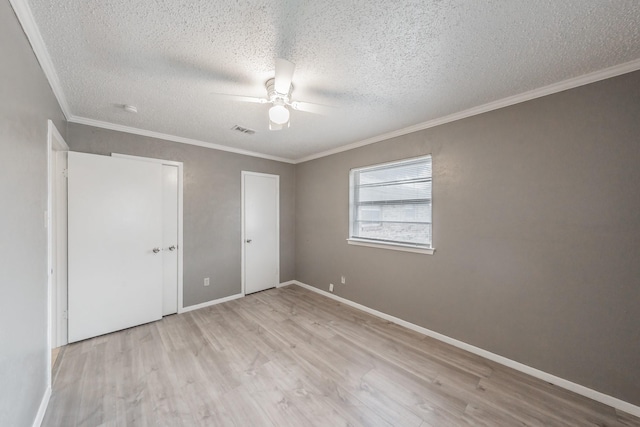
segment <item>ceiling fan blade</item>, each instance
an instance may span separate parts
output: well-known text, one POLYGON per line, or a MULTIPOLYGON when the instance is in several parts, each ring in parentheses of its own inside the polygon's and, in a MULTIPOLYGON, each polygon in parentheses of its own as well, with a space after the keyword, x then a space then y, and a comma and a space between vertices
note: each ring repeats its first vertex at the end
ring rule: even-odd
POLYGON ((226 94, 218 93, 211 93, 215 96, 224 99, 234 101, 244 102, 259 103, 267 103, 270 101, 264 98, 243 96, 226 94))
POLYGON ((291 62, 281 58, 276 58, 275 69, 275 91, 281 94, 288 94, 291 86, 293 75, 295 68, 295 64, 291 62))
POLYGON ((325 115, 329 114, 333 108, 329 106, 324 105, 304 102, 295 101, 291 103, 291 107, 295 110, 300 111, 316 114, 325 115))

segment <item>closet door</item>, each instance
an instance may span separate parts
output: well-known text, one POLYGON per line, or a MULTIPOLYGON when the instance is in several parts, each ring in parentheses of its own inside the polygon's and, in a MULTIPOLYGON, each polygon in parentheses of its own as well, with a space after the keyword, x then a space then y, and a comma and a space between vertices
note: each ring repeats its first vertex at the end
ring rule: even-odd
POLYGON ((242 223, 244 244, 243 269, 244 293, 248 294, 275 287, 279 282, 279 176, 266 174, 242 171, 242 180, 243 216, 242 223))
POLYGON ((162 231, 162 165, 126 159, 73 152, 69 152, 68 165, 68 260, 69 264, 68 293, 68 342, 73 342, 157 320, 162 317, 163 297, 162 231))
POLYGON ((163 184, 162 182, 163 202, 163 253, 163 315, 168 315, 177 313, 178 309, 178 251, 182 249, 178 247, 178 166, 162 164, 163 184))

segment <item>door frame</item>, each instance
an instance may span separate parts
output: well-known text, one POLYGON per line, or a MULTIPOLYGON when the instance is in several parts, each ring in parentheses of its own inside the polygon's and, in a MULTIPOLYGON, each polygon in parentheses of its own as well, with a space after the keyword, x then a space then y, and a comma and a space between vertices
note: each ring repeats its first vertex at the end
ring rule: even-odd
POLYGON ((276 278, 276 287, 280 282, 280 199, 280 194, 279 175, 246 171, 242 170, 241 173, 241 295, 246 296, 245 285, 245 264, 246 258, 245 253, 246 249, 245 240, 245 177, 249 175, 275 178, 276 182, 276 216, 277 220, 276 227, 276 241, 278 250, 276 252, 277 273, 276 278))
POLYGON ((159 159, 155 158, 137 156, 118 153, 111 153, 111 157, 115 157, 148 162, 161 164, 163 165, 176 166, 178 170, 178 252, 177 256, 178 260, 178 302, 177 313, 179 314, 184 312, 183 301, 183 255, 184 251, 183 236, 183 162, 159 159))
MULTIPOLYGON (((60 262, 57 253, 67 250, 67 237, 54 232, 53 228, 58 226, 63 212, 54 211, 54 206, 60 207, 59 198, 54 201, 54 187, 56 186, 62 172, 57 165, 56 158, 56 152, 69 151, 68 145, 52 121, 47 119, 47 207, 46 216, 47 238, 47 332, 47 355, 46 359, 47 367, 47 384, 50 390, 52 378, 51 355, 54 338, 57 344, 59 338, 58 319, 60 314, 58 304, 54 306, 53 297, 58 295, 61 287, 67 287, 66 281, 55 280, 56 289, 53 289, 53 274, 58 272, 59 264, 54 266, 54 258, 60 262), (56 317, 55 323, 53 319, 54 313, 56 317)), ((60 196, 58 191, 55 195, 60 196)))

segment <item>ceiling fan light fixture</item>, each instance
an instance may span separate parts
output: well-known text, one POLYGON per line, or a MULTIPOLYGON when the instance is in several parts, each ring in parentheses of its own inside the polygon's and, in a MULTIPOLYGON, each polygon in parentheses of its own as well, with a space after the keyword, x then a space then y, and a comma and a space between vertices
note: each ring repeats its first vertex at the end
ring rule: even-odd
POLYGON ((290 121, 287 122, 283 124, 279 124, 275 123, 270 120, 269 123, 269 130, 274 131, 282 130, 290 127, 290 121))
POLYGON ((277 124, 284 124, 289 121, 290 113, 286 107, 282 105, 275 105, 269 109, 269 117, 271 121, 277 124))

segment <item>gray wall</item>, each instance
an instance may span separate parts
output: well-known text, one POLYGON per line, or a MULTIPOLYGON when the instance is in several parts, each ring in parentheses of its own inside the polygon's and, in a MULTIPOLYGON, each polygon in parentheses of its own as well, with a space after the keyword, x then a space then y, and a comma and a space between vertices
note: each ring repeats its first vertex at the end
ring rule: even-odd
POLYGON ((296 279, 325 290, 334 282, 338 295, 487 350, 638 405, 640 395, 640 71, 441 126, 297 165, 296 212, 296 279), (434 256, 347 245, 349 168, 426 154, 433 153, 434 177, 434 256), (346 285, 340 285, 340 274, 347 277, 346 285))
POLYGON ((0 4, 0 102, 0 225, 0 358, 0 424, 10 426, 26 426, 32 424, 46 388, 47 374, 47 236, 44 224, 44 212, 47 208, 47 119, 52 119, 60 132, 64 133, 63 115, 16 17, 8 1, 2 0, 0 4))
MULTIPOLYGON (((338 295, 638 405, 640 401, 640 309, 640 196, 640 74, 638 72, 299 165, 287 164, 73 124, 68 125, 66 138, 73 150, 103 154, 116 152, 185 162, 185 306, 239 293, 240 289, 240 170, 249 170, 281 175, 281 281, 295 279, 325 289, 334 282, 338 295), (353 167, 426 154, 434 154, 434 242, 437 254, 430 256, 346 245, 348 218, 348 170, 353 167), (213 279, 210 288, 202 287, 203 276, 213 279), (339 283, 340 274, 348 277, 346 286, 339 283)), ((0 264, 0 415, 3 425, 31 425, 46 387, 47 328, 46 231, 42 223, 46 202, 46 119, 52 119, 65 136, 64 117, 8 2, 0 1, 0 134, 0 186, 2 198, 0 264)))
POLYGON ((295 165, 189 145, 70 123, 67 128, 67 141, 72 151, 109 155, 114 152, 184 162, 184 305, 189 306, 236 294, 241 291, 241 170, 280 175, 280 278, 282 282, 294 279, 295 263, 294 219, 295 165), (204 288, 202 280, 210 276, 211 285, 204 288))

